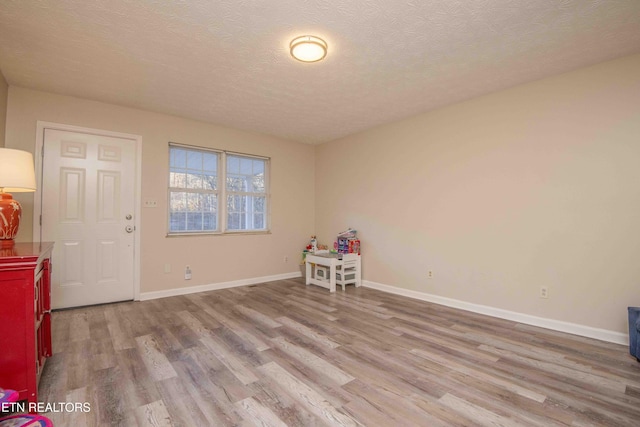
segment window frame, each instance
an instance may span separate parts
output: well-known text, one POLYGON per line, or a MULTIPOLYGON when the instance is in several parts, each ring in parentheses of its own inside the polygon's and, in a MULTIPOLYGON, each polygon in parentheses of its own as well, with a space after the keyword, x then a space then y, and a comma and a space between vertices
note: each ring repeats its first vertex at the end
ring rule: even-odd
POLYGON ((167 206, 166 210, 167 218, 166 222, 167 232, 167 237, 198 236, 209 235, 232 235, 271 234, 271 212, 270 171, 271 161, 270 157, 211 148, 169 142, 168 147, 169 156, 168 161, 169 170, 167 174, 167 206), (265 198, 264 220, 264 229, 228 229, 228 214, 227 195, 236 193, 227 189, 227 156, 260 160, 264 162, 264 193, 246 192, 238 192, 246 196, 261 194, 265 198), (217 154, 216 190, 205 190, 189 189, 178 187, 171 187, 171 148, 175 148, 217 154), (171 193, 180 191, 185 192, 216 194, 216 229, 199 231, 171 231, 171 193))

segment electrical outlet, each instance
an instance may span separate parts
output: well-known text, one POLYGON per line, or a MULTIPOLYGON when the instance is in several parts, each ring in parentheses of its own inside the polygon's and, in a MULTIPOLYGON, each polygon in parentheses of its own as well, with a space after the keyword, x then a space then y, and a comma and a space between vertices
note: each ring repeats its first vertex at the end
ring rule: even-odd
POLYGON ((190 268, 191 267, 187 265, 185 269, 185 277, 184 275, 185 280, 191 280, 192 276, 192 272, 190 268))
POLYGON ((171 273, 171 264, 166 263, 164 266, 164 273, 166 274, 171 273))
POLYGON ((431 270, 429 270, 427 274, 427 276, 429 279, 433 278, 433 271, 431 270))
POLYGON ((148 208, 155 208, 158 206, 158 202, 155 200, 145 200, 143 203, 143 207, 148 208))
POLYGON ((541 288, 540 286, 540 298, 542 298, 546 299, 549 297, 548 293, 548 289, 546 286, 542 286, 541 288))
POLYGON ((283 259, 284 263, 287 263, 288 261, 288 256, 285 255, 283 259))

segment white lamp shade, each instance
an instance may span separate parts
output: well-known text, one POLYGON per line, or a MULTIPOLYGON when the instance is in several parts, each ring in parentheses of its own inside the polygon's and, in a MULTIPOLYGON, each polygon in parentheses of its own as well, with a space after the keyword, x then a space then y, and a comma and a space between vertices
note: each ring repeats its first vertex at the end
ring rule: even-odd
POLYGON ((36 191, 36 182, 33 158, 32 154, 28 152, 19 150, 4 148, 0 148, 0 190, 7 193, 18 192, 31 192, 36 191))

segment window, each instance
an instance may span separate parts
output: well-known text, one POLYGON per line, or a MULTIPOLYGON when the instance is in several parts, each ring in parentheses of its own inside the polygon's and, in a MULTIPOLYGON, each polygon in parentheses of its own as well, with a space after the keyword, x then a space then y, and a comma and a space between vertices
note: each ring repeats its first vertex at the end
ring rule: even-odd
POLYGON ((266 160, 237 155, 227 154, 226 159, 226 184, 227 230, 266 230, 266 204, 265 181, 266 160))
POLYGON ((218 170, 220 153, 173 146, 170 146, 169 205, 169 232, 212 232, 217 230, 218 219, 217 210, 219 196, 218 191, 218 170))
POLYGON ((269 162, 268 158, 170 144, 169 191, 169 234, 268 231, 268 176, 269 162))

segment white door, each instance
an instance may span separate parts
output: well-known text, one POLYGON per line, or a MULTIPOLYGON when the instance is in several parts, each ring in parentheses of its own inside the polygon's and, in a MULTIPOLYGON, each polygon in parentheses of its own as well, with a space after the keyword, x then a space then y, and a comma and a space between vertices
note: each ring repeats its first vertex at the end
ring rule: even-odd
POLYGON ((134 259, 136 239, 135 224, 135 174, 137 149, 135 140, 70 131, 44 129, 42 166, 42 210, 41 241, 54 241, 52 284, 52 308, 64 308, 134 299, 134 259))

